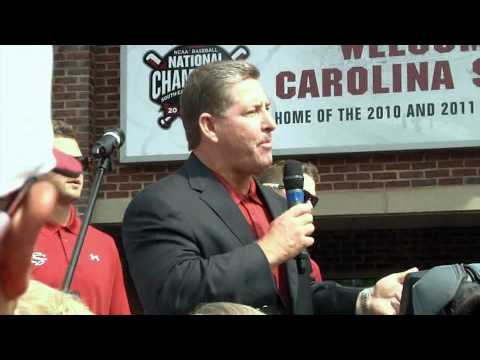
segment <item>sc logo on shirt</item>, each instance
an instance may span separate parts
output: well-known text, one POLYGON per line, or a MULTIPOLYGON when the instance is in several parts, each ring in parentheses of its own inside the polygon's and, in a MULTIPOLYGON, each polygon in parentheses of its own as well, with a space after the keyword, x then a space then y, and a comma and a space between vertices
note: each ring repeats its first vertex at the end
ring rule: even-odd
POLYGON ((45 254, 41 252, 33 252, 31 261, 33 265, 37 266, 41 266, 45 264, 46 263, 48 259, 46 255, 47 254, 45 254))

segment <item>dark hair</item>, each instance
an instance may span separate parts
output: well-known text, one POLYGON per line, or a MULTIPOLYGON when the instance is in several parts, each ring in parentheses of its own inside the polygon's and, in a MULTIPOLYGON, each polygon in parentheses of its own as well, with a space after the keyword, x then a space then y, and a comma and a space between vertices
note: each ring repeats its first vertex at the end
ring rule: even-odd
MULTIPOLYGON (((283 185, 283 168, 285 164, 286 160, 278 160, 271 166, 265 170, 258 176, 258 180, 262 183, 274 183, 278 184, 283 185)), ((302 165, 303 172, 308 175, 311 176, 315 183, 318 183, 320 179, 319 173, 317 167, 313 163, 309 162, 303 162, 302 165)))
POLYGON ((56 137, 62 137, 75 139, 75 133, 72 125, 71 125, 67 123, 63 120, 52 120, 53 130, 55 138, 56 137))
POLYGON ((475 282, 463 282, 460 286, 453 300, 450 305, 452 315, 480 315, 480 285, 475 282))
POLYGON ((188 143, 189 150, 195 149, 200 143, 201 136, 198 122, 199 118, 202 113, 209 113, 213 115, 222 116, 228 107, 232 105, 232 100, 229 94, 229 88, 239 82, 250 78, 257 79, 261 76, 257 67, 244 61, 220 61, 206 64, 196 69, 189 75, 181 96, 180 105, 180 112, 188 143))

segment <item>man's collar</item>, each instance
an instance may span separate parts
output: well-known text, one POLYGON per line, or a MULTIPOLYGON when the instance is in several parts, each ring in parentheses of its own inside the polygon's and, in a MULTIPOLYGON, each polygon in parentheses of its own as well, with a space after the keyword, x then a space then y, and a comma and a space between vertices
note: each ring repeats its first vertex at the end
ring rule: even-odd
MULTIPOLYGON (((231 195, 237 205, 245 196, 237 192, 233 187, 224 177, 207 167, 197 156, 194 152, 192 152, 185 164, 185 168, 189 176, 189 182, 193 189, 203 192, 208 185, 208 183, 212 181, 215 183, 220 182, 231 195), (231 188, 234 191, 230 191, 231 188)), ((250 184, 248 195, 250 199, 262 205, 261 199, 257 196, 257 186, 254 179, 252 177, 250 184)))
POLYGON ((78 217, 77 216, 77 212, 74 206, 72 204, 70 207, 70 213, 69 218, 66 225, 57 224, 51 223, 47 223, 42 230, 48 233, 53 233, 58 231, 62 229, 66 230, 76 235, 78 235, 79 234, 81 222, 80 222, 78 217))
POLYGON ((222 184, 227 190, 237 205, 242 201, 252 201, 262 205, 261 201, 257 195, 257 187, 255 182, 253 178, 250 179, 249 188, 247 195, 244 195, 240 193, 221 175, 213 171, 212 172, 214 175, 222 184))

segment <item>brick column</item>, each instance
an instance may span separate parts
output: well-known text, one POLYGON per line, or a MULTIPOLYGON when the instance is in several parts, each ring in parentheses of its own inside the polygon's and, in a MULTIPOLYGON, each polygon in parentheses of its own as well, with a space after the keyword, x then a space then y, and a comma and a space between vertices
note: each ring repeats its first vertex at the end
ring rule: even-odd
MULTIPOLYGON (((78 141, 83 154, 87 155, 91 145, 92 139, 92 125, 94 122, 95 106, 94 97, 95 93, 94 78, 95 74, 94 69, 94 59, 93 46, 85 45, 56 45, 54 48, 54 72, 52 102, 52 115, 53 119, 63 120, 73 126, 76 133, 76 137, 78 141)), ((85 211, 88 198, 90 192, 91 174, 87 172, 85 175, 85 182, 82 197, 77 203, 77 208, 81 214, 85 211)))

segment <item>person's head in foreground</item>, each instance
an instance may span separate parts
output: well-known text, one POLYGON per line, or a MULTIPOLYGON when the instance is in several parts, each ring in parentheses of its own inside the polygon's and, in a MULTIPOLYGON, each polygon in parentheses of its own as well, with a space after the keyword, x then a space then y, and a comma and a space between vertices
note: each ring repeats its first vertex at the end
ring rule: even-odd
POLYGON ((226 302, 212 302, 202 304, 196 307, 192 313, 194 315, 265 315, 264 313, 250 306, 236 303, 226 302))
POLYGON ((65 293, 44 284, 38 281, 32 280, 29 283, 27 291, 19 298, 14 313, 16 315, 94 315, 85 304, 78 298, 73 295, 65 293))

